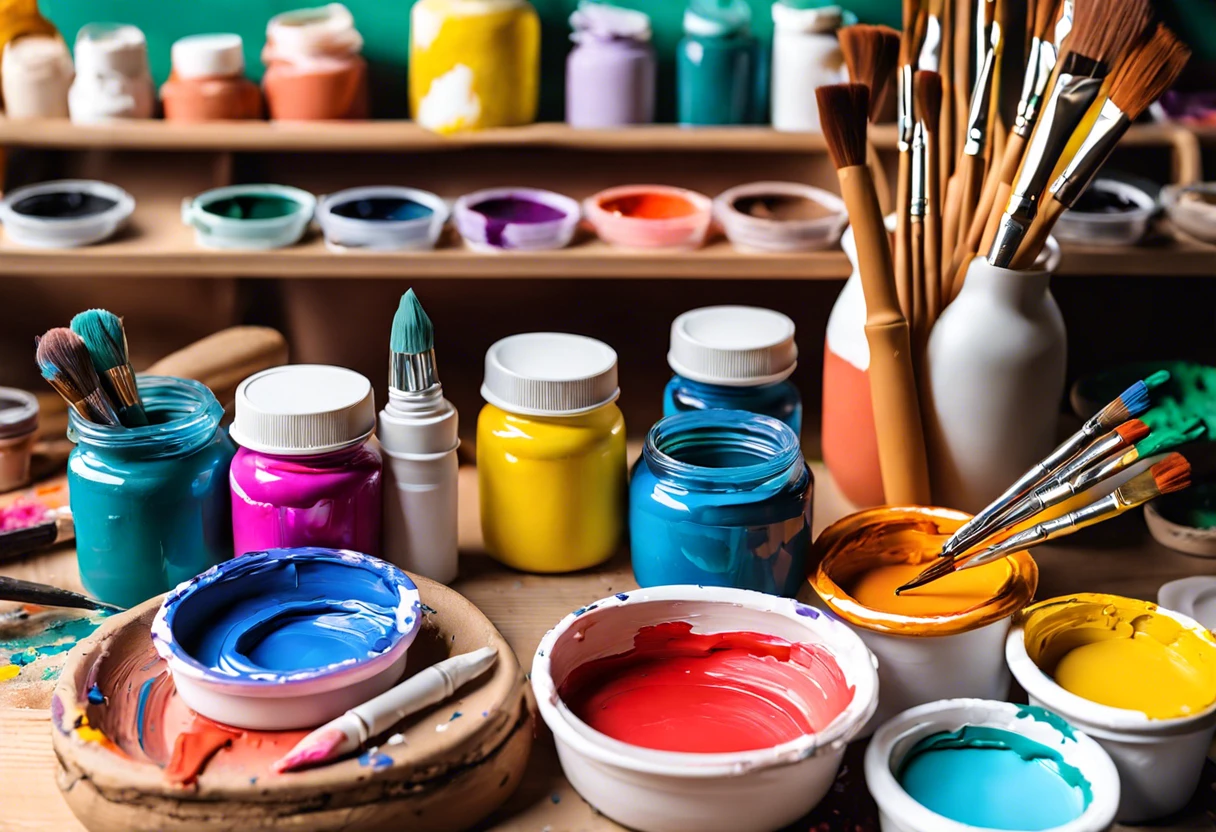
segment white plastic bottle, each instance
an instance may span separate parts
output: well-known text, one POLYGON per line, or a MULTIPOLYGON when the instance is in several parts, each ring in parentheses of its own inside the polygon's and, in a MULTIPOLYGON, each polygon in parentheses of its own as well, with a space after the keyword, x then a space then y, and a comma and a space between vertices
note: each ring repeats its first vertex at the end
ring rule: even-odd
POLYGON ((818 86, 837 83, 847 79, 842 54, 835 33, 842 23, 842 10, 835 6, 820 8, 800 8, 795 4, 778 0, 772 6, 774 33, 771 80, 772 125, 778 131, 822 132, 814 89, 818 86))

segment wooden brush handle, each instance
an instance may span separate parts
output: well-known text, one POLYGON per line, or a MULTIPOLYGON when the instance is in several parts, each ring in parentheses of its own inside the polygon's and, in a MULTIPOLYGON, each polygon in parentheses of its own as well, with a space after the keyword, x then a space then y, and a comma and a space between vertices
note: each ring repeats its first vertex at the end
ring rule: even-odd
MULTIPOLYGON (((941 240, 942 251, 952 251, 954 247, 954 242, 957 236, 959 213, 961 198, 959 180, 957 174, 949 179, 944 201, 941 240)), ((953 267, 943 270, 941 276, 943 305, 948 304, 952 296, 950 290, 952 286, 953 274, 953 267)))
POLYGON ((905 319, 912 319, 912 282, 909 216, 911 193, 911 151, 900 151, 896 206, 896 223, 894 264, 896 285, 902 311, 905 319))
POLYGON ((892 196, 888 177, 884 166, 871 139, 867 137, 866 153, 867 159, 867 164, 871 171, 881 211, 884 217, 891 212, 892 196))
POLYGON ((910 236, 913 295, 913 316, 909 322, 915 354, 919 356, 923 349, 927 340, 928 330, 927 298, 925 258, 925 237, 924 224, 923 219, 910 222, 910 236))
POLYGON ((954 242, 956 249, 969 228, 976 211, 983 184, 985 160, 980 155, 972 156, 965 153, 960 162, 959 170, 960 196, 958 235, 954 242))
POLYGON ((1033 267, 1046 242, 1055 223, 1066 208, 1063 204, 1053 198, 1048 198, 1044 202, 1028 230, 1010 266, 1015 269, 1028 269, 1033 267))
POLYGON ((984 256, 988 256, 1000 226, 1000 222, 1007 206, 1012 189, 1012 184, 1003 182, 999 186, 995 198, 993 208, 988 217, 981 240, 975 250, 984 256))
POLYGON ((872 177, 866 166, 840 168, 837 172, 853 231, 859 270, 866 306, 867 322, 888 323, 906 319, 902 312, 895 284, 890 244, 878 204, 872 177))
POLYGON ((926 295, 926 333, 930 330, 942 310, 941 273, 942 269, 941 256, 942 252, 941 239, 941 192, 939 186, 939 160, 936 133, 930 136, 927 177, 928 209, 924 222, 924 283, 926 295))
POLYGON ((239 326, 217 332, 163 358, 147 369, 149 374, 168 375, 196 380, 210 388, 220 403, 227 408, 234 399, 236 388, 242 380, 256 372, 286 363, 288 355, 287 345, 283 335, 274 329, 263 327, 239 326))

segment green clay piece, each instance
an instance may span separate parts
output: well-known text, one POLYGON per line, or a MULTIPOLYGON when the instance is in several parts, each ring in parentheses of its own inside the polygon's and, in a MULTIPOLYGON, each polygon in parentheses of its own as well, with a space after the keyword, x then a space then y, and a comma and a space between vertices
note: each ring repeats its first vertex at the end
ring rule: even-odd
POLYGON ((423 309, 412 288, 403 295, 393 321, 390 339, 390 348, 392 352, 416 355, 430 351, 434 344, 434 335, 433 324, 423 309))
POLYGON ((1208 432, 1205 425, 1199 418, 1191 418, 1177 430, 1166 427, 1151 432, 1146 438, 1135 444, 1135 449, 1139 458, 1145 458, 1180 446, 1196 440, 1204 436, 1208 432))
POLYGON ((1185 435, 1197 419, 1206 427, 1208 436, 1216 437, 1216 367, 1189 362, 1173 362, 1145 362, 1126 365, 1083 380, 1078 386, 1078 393, 1087 401, 1104 403, 1111 400, 1138 379, 1143 379, 1146 387, 1154 388, 1151 393, 1152 407, 1139 417, 1156 433, 1162 430, 1185 435))
POLYGON ((1169 371, 1163 369, 1153 373, 1143 380, 1146 387, 1150 390, 1154 389, 1169 381, 1171 376, 1169 371))

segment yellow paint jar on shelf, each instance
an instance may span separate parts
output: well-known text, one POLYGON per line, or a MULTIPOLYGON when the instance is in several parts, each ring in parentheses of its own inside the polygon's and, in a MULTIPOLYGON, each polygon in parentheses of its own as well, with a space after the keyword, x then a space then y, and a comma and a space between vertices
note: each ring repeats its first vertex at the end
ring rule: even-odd
POLYGON ((488 401, 478 417, 477 444, 481 524, 487 553, 506 565, 529 572, 558 573, 587 569, 608 560, 621 547, 627 508, 626 437, 624 419, 615 402, 619 394, 616 353, 604 343, 587 337, 557 333, 530 333, 508 337, 493 344, 487 353, 482 395, 488 401))
POLYGON ((412 115, 421 126, 440 133, 528 124, 535 120, 538 104, 539 82, 540 20, 534 8, 525 0, 418 0, 412 8, 409 68, 409 88, 412 115))

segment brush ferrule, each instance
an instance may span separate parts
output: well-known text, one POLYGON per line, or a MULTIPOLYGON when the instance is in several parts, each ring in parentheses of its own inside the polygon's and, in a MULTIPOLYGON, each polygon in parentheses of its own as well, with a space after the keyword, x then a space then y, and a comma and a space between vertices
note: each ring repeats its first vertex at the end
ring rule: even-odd
POLYGON ((910 217, 924 218, 928 210, 927 189, 927 145, 925 139, 925 128, 924 123, 918 121, 915 127, 911 147, 911 179, 910 202, 910 217))
POLYGON ((1070 209, 1090 185, 1130 125, 1130 119, 1109 98, 1103 105, 1098 116, 1081 146, 1064 171, 1052 185, 1050 190, 1055 199, 1070 209))
POLYGON ((1075 482, 1056 482, 1037 489, 1034 495, 1039 504, 1043 507, 1050 507, 1069 498, 1079 492, 1075 482))
POLYGON ((966 136, 963 151, 966 155, 977 156, 984 151, 987 141, 987 133, 991 101, 992 86, 994 81, 995 49, 988 48, 973 90, 968 118, 966 136))
POLYGON ((103 374, 120 406, 126 408, 141 404, 134 372, 128 363, 107 369, 103 374))
POLYGON ((1053 169, 1065 150, 1073 134, 1100 92, 1103 82, 1102 78, 1061 74, 1053 88, 1029 143, 1012 190, 1010 206, 1015 205, 1015 198, 1020 198, 1031 212, 1024 218, 1029 224, 1037 212, 1037 205, 1046 188, 1053 169))
POLYGON ((435 353, 433 349, 417 354, 390 352, 390 388, 404 392, 419 392, 427 389, 438 383, 437 368, 435 353))
POLYGON ((908 152, 913 137, 914 127, 914 104, 913 67, 909 65, 903 65, 898 68, 898 128, 899 132, 898 143, 898 151, 903 152, 908 152))
POLYGON ((918 68, 924 70, 939 71, 943 41, 941 21, 936 15, 928 15, 924 37, 918 60, 918 68))
POLYGON ((61 377, 56 375, 45 379, 48 383, 83 420, 90 421, 95 421, 89 412, 89 408, 82 395, 76 388, 61 377))
POLYGON ((1095 524, 1116 515, 1126 508, 1116 492, 1063 516, 1045 521, 1035 527, 1041 529, 1045 540, 1052 540, 1078 530, 1095 524))
POLYGON ((1115 451, 1125 447, 1122 437, 1117 433, 1112 432, 1093 441, 1081 452, 1060 469, 1053 479, 1060 482, 1068 481, 1115 451))
POLYGON ((990 265, 1000 268, 1009 268, 1012 263, 1029 227, 1029 221, 1023 221, 1013 214, 1006 212, 1002 216, 995 236, 987 258, 990 265))
POLYGON ((1037 38, 1033 41, 1028 61, 1021 99, 1020 98, 1013 131, 1023 138, 1029 138, 1038 119, 1057 60, 1057 51, 1051 43, 1037 38))
POLYGON ((1055 50, 1059 53, 1065 39, 1071 33, 1075 9, 1075 4, 1074 0, 1063 0, 1061 7, 1061 12, 1054 31, 1054 44, 1055 50))

